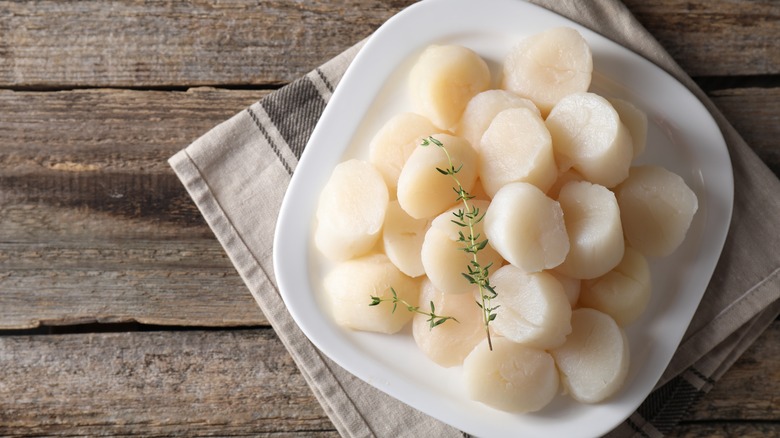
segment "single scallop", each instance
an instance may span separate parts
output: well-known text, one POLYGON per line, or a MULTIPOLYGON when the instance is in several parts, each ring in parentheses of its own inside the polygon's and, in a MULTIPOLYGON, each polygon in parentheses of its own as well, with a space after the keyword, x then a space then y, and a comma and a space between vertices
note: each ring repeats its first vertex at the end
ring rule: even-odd
POLYGON ((572 278, 554 270, 550 270, 548 271, 544 271, 555 277, 560 282, 563 287, 568 300, 572 308, 577 307, 582 288, 582 282, 580 279, 572 278))
POLYGON ((527 272, 536 272, 557 266, 564 261, 569 251, 569 238, 566 231, 563 210, 558 202, 548 197, 536 186, 522 181, 504 185, 493 198, 484 218, 484 229, 491 245, 508 262, 527 272))
POLYGON ((467 141, 459 137, 446 134, 437 134, 432 137, 442 144, 442 148, 432 143, 427 146, 420 146, 415 149, 406 162, 400 173, 397 190, 397 198, 402 208, 413 218, 430 218, 439 214, 454 204, 457 199, 457 195, 453 188, 458 186, 451 175, 441 174, 451 167, 450 160, 454 169, 458 170, 456 177, 460 183, 467 192, 472 189, 477 177, 477 154, 467 141))
POLYGON ((543 192, 548 190, 557 178, 558 172, 553 153, 552 141, 543 119, 535 112, 526 108, 509 108, 497 114, 483 135, 479 152, 479 176, 486 191, 491 198, 502 187, 511 182, 521 181, 530 183, 540 188, 543 192))
MULTIPOLYGON (((470 245, 470 233, 469 228, 455 224, 453 220, 468 224, 453 214, 466 209, 463 205, 459 204, 436 217, 432 222, 424 237, 421 254, 422 263, 426 274, 436 288, 445 293, 452 294, 466 294, 473 295, 478 291, 478 287, 470 282, 463 276, 473 264, 474 255, 463 250, 466 245, 470 245), (461 241, 461 232, 465 241, 461 241)), ((488 245, 477 252, 477 260, 483 268, 490 266, 489 273, 498 268, 503 260, 496 250, 488 245)), ((476 207, 478 216, 482 216, 488 207, 488 201, 470 200, 470 212, 474 213, 476 207)), ((484 220, 473 224, 474 235, 477 243, 485 241, 484 220)))
POLYGON ((614 268, 622 260, 625 246, 620 211, 614 193, 602 186, 585 181, 571 181, 561 189, 558 200, 562 209, 570 246, 566 259, 555 269, 565 275, 580 279, 589 279, 599 277, 614 268))
POLYGON ((628 129, 632 139, 633 151, 633 157, 635 158, 642 154, 646 148, 648 125, 647 114, 632 103, 622 99, 616 98, 610 98, 609 101, 617 112, 621 120, 628 129))
POLYGON ((542 349, 554 348, 562 344, 571 330, 570 320, 572 311, 570 302, 561 283, 552 275, 545 272, 527 273, 512 265, 505 265, 494 272, 490 277, 491 286, 495 289, 496 295, 490 302, 490 307, 497 307, 496 316, 491 325, 495 333, 518 343, 542 349))
POLYGON ((445 367, 450 367, 460 365, 473 348, 486 336, 485 327, 481 310, 471 295, 465 294, 456 295, 443 293, 437 289, 429 279, 423 279, 419 299, 420 310, 426 312, 434 311, 436 315, 451 317, 456 320, 448 320, 431 328, 430 316, 417 313, 413 318, 412 332, 416 343, 424 354, 438 364, 445 367))
POLYGON ((375 306, 370 306, 373 296, 383 299, 392 299, 391 287, 395 290, 398 298, 406 301, 409 305, 417 306, 420 284, 418 280, 410 278, 397 269, 384 254, 374 254, 342 262, 326 275, 324 281, 324 297, 331 314, 338 325, 351 329, 392 334, 397 332, 411 320, 413 315, 401 303, 394 312, 392 302, 383 302, 375 306))
POLYGON ((430 45, 424 49, 410 71, 409 81, 413 106, 417 112, 425 116, 441 129, 452 130, 459 120, 467 104, 474 96, 490 87, 491 75, 488 67, 484 60, 473 50, 459 45, 430 45))
POLYGON ((595 279, 583 281, 580 302, 580 306, 596 309, 609 315, 622 327, 629 325, 640 317, 648 305, 651 295, 651 276, 648 263, 644 255, 627 245, 622 261, 614 269, 602 276, 595 279))
POLYGON ((515 108, 526 108, 541 116, 540 112, 533 102, 506 90, 496 89, 490 89, 482 92, 473 97, 467 105, 462 115, 456 130, 456 134, 466 139, 478 152, 480 149, 480 142, 484 133, 491 123, 496 115, 506 109, 515 108))
POLYGON ((385 253, 395 266, 405 274, 411 277, 418 277, 424 274, 424 268, 422 264, 421 255, 422 246, 425 234, 430 224, 430 219, 416 219, 411 217, 402 209, 397 201, 391 201, 388 206, 383 230, 382 239, 385 253))
POLYGON ((660 166, 646 165, 647 166, 632 167, 628 178, 616 188, 615 192, 620 209, 625 235, 630 245, 646 256, 664 256, 670 254, 683 242, 698 207, 697 197, 680 176, 660 166))
POLYGON ((316 212, 317 224, 315 231, 315 245, 328 258, 337 262, 365 254, 374 246, 380 236, 389 200, 389 193, 382 175, 368 162, 352 159, 337 165, 325 185, 320 195, 316 212))
POLYGON ((577 401, 584 403, 597 403, 606 399, 616 393, 622 386, 628 373, 629 363, 629 346, 625 333, 610 316, 594 309, 580 308, 573 311, 571 320, 572 331, 563 345, 550 350, 561 375, 561 381, 568 394, 577 401))
POLYGON ((538 106, 544 117, 548 114, 553 106, 565 96, 573 93, 587 91, 591 82, 593 66, 592 54, 587 42, 577 30, 566 27, 557 27, 527 37, 511 50, 504 63, 502 88, 506 89, 531 100, 538 106))
POLYGON ((463 376, 467 394, 472 399, 503 411, 518 413, 534 412, 540 410, 551 402, 558 392, 559 386, 559 376, 552 358, 550 354, 542 350, 514 343, 506 338, 494 337, 492 341, 492 352, 489 348, 487 340, 482 341, 466 358, 463 365, 463 376))
POLYGON ((567 95, 556 104, 546 119, 546 124, 551 134, 556 162, 562 172, 572 167, 580 173, 589 181, 611 188, 623 181, 627 177, 633 156, 633 148, 631 135, 610 103, 604 98, 596 94, 584 92, 567 95))

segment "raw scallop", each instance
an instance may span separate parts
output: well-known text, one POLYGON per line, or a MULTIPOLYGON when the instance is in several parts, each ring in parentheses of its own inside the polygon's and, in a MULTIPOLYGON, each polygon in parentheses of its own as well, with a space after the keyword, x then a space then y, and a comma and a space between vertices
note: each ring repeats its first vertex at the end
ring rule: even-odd
POLYGON ((444 144, 443 148, 433 144, 417 147, 411 155, 402 169, 399 177, 397 197, 402 208, 413 218, 430 218, 439 214, 456 202, 457 196, 453 189, 456 185, 452 177, 439 172, 436 168, 445 170, 450 167, 447 154, 451 157, 454 168, 460 169, 456 175, 460 183, 467 192, 473 188, 477 175, 477 154, 465 139, 447 134, 437 134, 432 137, 444 144))
POLYGON ((585 181, 573 181, 563 187, 558 198, 563 213, 570 244, 570 249, 564 262, 555 269, 567 276, 580 279, 591 279, 602 275, 611 270, 622 260, 625 247, 619 207, 614 194, 605 187, 585 181))
POLYGON ((604 400, 618 391, 624 382, 628 372, 629 362, 629 347, 625 333, 609 315, 593 309, 581 308, 572 312, 572 331, 563 345, 550 351, 561 374, 561 382, 570 396, 581 403, 596 403, 604 400))
POLYGON ((648 304, 651 296, 651 276, 649 266, 646 258, 633 248, 627 245, 623 259, 615 268, 603 276, 583 282, 580 300, 581 306, 596 309, 609 315, 622 327, 629 325, 641 316, 648 304))
POLYGON ((578 303, 582 288, 582 280, 569 277, 553 270, 545 271, 552 275, 560 282, 563 287, 569 302, 572 308, 575 308, 578 304, 578 303))
POLYGON ((399 114, 388 120, 374 136, 369 144, 369 160, 383 176, 388 187, 392 191, 396 189, 398 179, 401 169, 408 158, 420 143, 422 139, 430 135, 440 132, 428 119, 418 114, 408 112, 399 114))
POLYGON ((424 279, 422 283, 419 301, 421 310, 425 312, 431 312, 430 302, 434 302, 434 310, 437 315, 454 317, 457 321, 449 320, 435 327, 430 328, 429 316, 415 313, 413 321, 413 336, 418 346, 428 357, 441 366, 448 367, 460 365, 471 350, 486 336, 482 313, 472 296, 468 294, 446 294, 436 289, 428 279, 424 279))
POLYGON ((405 274, 411 277, 417 277, 425 274, 421 258, 421 250, 425 234, 430 224, 429 219, 415 219, 408 215, 400 206, 397 201, 391 201, 388 206, 383 232, 383 239, 384 250, 390 260, 405 274))
POLYGON ((493 350, 489 350, 487 340, 482 341, 466 358, 463 365, 463 375, 467 392, 470 398, 504 411, 522 413, 538 411, 547 405, 558 393, 559 377, 552 357, 545 351, 514 343, 505 338, 496 337, 492 338, 493 350))
POLYGON ((569 251, 569 239, 564 221, 563 212, 559 203, 548 197, 536 186, 523 182, 516 182, 505 185, 497 192, 487 211, 483 222, 486 235, 489 239, 490 244, 505 260, 527 272, 536 272, 554 267, 562 263, 569 251))
POLYGON ((521 181, 533 184, 545 192, 550 188, 557 178, 558 172, 554 158, 551 138, 544 121, 537 113, 526 108, 510 108, 497 114, 483 135, 479 152, 479 173, 484 189, 491 198, 503 186, 510 182, 521 181))
POLYGON ((511 50, 504 63, 503 88, 530 99, 538 106, 544 117, 548 114, 553 106, 563 97, 573 93, 587 91, 590 85, 593 67, 592 55, 588 44, 578 31, 565 27, 555 28, 527 37, 511 50))
POLYGON ((610 103, 602 97, 593 93, 577 93, 566 96, 555 105, 546 120, 546 124, 551 134, 556 162, 562 172, 572 167, 580 173, 589 181, 611 188, 623 181, 627 177, 633 156, 633 148, 631 135, 610 103))
POLYGON ((398 297, 415 306, 418 301, 420 282, 400 272, 385 255, 380 253, 344 262, 336 266, 324 279, 325 300, 337 324, 351 329, 387 333, 396 333, 412 319, 412 315, 401 303, 395 312, 391 311, 393 303, 385 302, 370 307, 371 295, 383 298, 391 298, 390 286, 396 291, 398 297))
POLYGON ((450 130, 454 128, 471 98, 490 87, 491 75, 488 67, 484 60, 472 50, 458 45, 431 45, 426 48, 412 67, 409 78, 413 104, 417 111, 428 118, 441 129, 450 130))
POLYGON ((628 179, 616 188, 617 201, 620 207, 622 221, 626 237, 631 246, 647 256, 665 256, 671 254, 684 240, 698 206, 697 197, 680 176, 660 166, 647 165, 638 167, 632 167, 628 179))
POLYGON ((617 112, 621 120, 628 129, 632 139, 633 149, 633 156, 635 158, 644 152, 646 146, 648 126, 647 115, 633 104, 625 100, 612 97, 609 101, 617 112))
MULTIPOLYGON (((459 220, 452 213, 464 208, 460 203, 435 218, 425 235, 421 257, 425 272, 436 288, 445 293, 452 294, 466 294, 473 295, 478 291, 478 287, 470 283, 461 273, 467 273, 473 259, 473 255, 463 251, 464 243, 458 241, 460 231, 468 240, 469 232, 468 228, 453 224, 452 219, 459 220)), ((478 260, 482 267, 493 266, 488 272, 492 272, 501 265, 502 257, 488 244, 477 253, 478 260)), ((483 229, 484 220, 474 224, 474 232, 480 242, 486 238, 483 229)), ((481 215, 489 205, 487 201, 471 200, 469 206, 478 208, 481 215)))
POLYGON ((498 295, 489 302, 491 307, 499 306, 496 318, 491 324, 496 333, 518 343, 542 349, 548 349, 561 345, 571 330, 570 320, 572 311, 570 302, 561 283, 552 275, 545 272, 527 273, 511 265, 506 265, 495 271, 490 277, 491 285, 498 295))
POLYGON ((340 261, 366 254, 375 244, 380 236, 389 200, 388 189, 381 174, 369 163, 353 159, 338 164, 334 169, 320 196, 316 213, 317 225, 315 232, 315 244, 320 251, 331 260, 340 261))

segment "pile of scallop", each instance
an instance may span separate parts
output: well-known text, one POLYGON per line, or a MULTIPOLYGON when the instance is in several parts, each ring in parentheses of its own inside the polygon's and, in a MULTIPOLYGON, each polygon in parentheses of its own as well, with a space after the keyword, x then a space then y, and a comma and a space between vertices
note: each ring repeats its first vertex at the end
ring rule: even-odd
POLYGON ((469 48, 453 45, 430 45, 420 54, 409 75, 412 110, 389 118, 370 143, 368 161, 349 159, 337 165, 322 191, 316 213, 315 245, 334 265, 324 279, 325 300, 335 321, 346 328, 393 334, 411 321, 414 341, 431 360, 444 367, 462 366, 463 385, 471 398, 503 411, 528 412, 540 410, 562 391, 581 403, 597 403, 616 393, 626 379, 630 354, 624 328, 641 316, 650 299, 651 281, 647 258, 670 255, 682 242, 698 207, 697 198, 681 177, 657 165, 631 165, 646 147, 647 115, 630 102, 589 93, 593 66, 591 50, 582 36, 572 28, 555 28, 523 39, 505 58, 499 88, 491 88, 491 74, 485 61, 469 48), (492 263, 489 279, 498 296, 490 302, 498 316, 489 324, 493 349, 489 350, 477 288, 463 277, 472 256, 462 251, 452 213, 463 207, 457 200, 452 177, 435 170, 449 168, 446 154, 438 147, 420 147, 421 140, 432 135, 449 153, 463 189, 477 197, 469 202, 485 213, 475 230, 490 241, 478 255, 482 267, 492 263), (369 307, 371 295, 389 298, 391 286, 400 298, 428 313, 433 302, 436 314, 457 318, 431 328, 425 315, 411 313, 401 304, 393 313, 391 302, 369 307))

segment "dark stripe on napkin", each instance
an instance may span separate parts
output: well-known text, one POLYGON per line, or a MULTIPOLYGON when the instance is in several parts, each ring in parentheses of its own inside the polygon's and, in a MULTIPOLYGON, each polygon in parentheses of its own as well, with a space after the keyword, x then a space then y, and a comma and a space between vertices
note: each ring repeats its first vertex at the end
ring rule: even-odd
POLYGON ((679 375, 660 388, 651 393, 649 397, 638 408, 637 413, 656 428, 660 432, 664 434, 671 432, 680 421, 687 416, 689 410, 704 394, 679 375))
POLYGON ((320 115, 324 110, 326 102, 308 77, 303 77, 262 99, 261 104, 267 113, 270 119, 284 139, 295 156, 299 159, 320 115))
POLYGON ((268 133, 267 129, 264 125, 259 119, 256 113, 250 107, 245 110, 250 116, 254 123, 257 127, 261 134, 268 143, 274 153, 288 173, 289 175, 293 175, 293 169, 287 161, 282 155, 278 145, 276 144, 268 133))

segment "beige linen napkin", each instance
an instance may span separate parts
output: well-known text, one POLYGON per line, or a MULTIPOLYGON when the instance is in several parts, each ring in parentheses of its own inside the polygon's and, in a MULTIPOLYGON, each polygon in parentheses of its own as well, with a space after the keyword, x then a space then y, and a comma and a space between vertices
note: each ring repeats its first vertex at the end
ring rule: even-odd
MULTIPOLYGON (((312 130, 346 67, 359 49, 360 44, 224 122, 169 159, 172 166, 207 221, 339 432, 346 437, 463 436, 460 432, 397 401, 347 373, 312 346, 293 321, 276 289, 272 260, 272 247, 276 216, 286 188, 312 130)), ((615 436, 659 436, 672 429, 699 397, 708 391, 740 355, 780 313, 780 234, 775 229, 780 220, 780 182, 748 147, 713 104, 618 0, 579 1, 536 0, 532 1, 580 23, 650 59, 688 86, 705 104, 716 119, 727 142, 734 168, 736 191, 732 226, 714 276, 686 335, 657 388, 631 417, 611 433, 615 436)))

